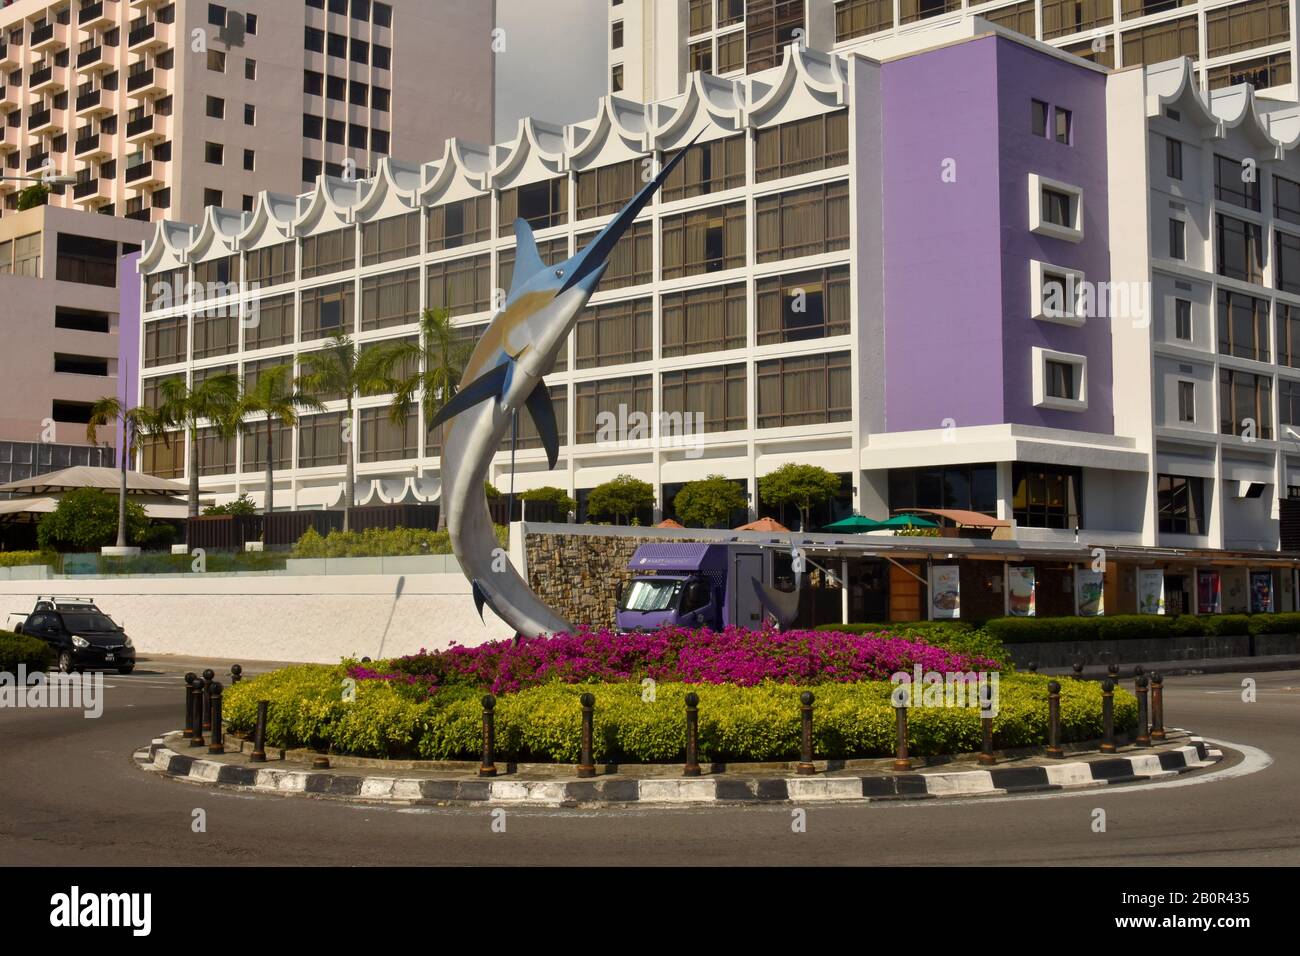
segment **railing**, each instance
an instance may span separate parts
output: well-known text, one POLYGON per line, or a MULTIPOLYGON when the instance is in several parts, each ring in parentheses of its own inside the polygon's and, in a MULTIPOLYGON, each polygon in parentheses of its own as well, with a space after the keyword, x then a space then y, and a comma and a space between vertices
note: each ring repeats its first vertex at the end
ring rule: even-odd
POLYGON ((128 122, 126 132, 127 137, 130 138, 151 131, 154 127, 154 114, 150 114, 128 122))
POLYGON ((98 45, 78 53, 77 62, 77 67, 82 68, 92 64, 98 62, 102 59, 102 46, 98 45))
POLYGON ((148 222, 150 221, 150 210, 146 209, 140 209, 125 214, 124 218, 137 221, 148 222))
POLYGON ((100 1, 81 7, 78 13, 78 23, 97 20, 102 16, 103 10, 103 5, 102 0, 98 0, 100 1))
POLYGON ((76 183, 73 190, 74 199, 81 199, 90 196, 96 195, 99 191, 99 179, 95 178, 88 180, 76 183))
POLYGON ((78 96, 76 100, 76 108, 78 112, 96 106, 100 105, 102 89, 96 89, 78 96))
POLYGON ((55 24, 52 22, 33 30, 31 36, 31 45, 35 46, 53 38, 55 24))
POLYGON ((45 109, 39 111, 35 111, 29 114, 28 129, 35 129, 46 125, 50 122, 51 116, 51 110, 45 109))
POLYGON ((29 85, 35 87, 51 80, 53 67, 48 66, 41 69, 33 70, 29 76, 29 85))
POLYGON ((131 75, 127 81, 127 91, 132 92, 151 84, 153 80, 154 72, 152 68, 150 68, 131 75))
POLYGON ((98 148, 101 136, 97 133, 93 133, 76 140, 74 148, 74 155, 79 156, 85 153, 98 148))
POLYGON ((128 37, 128 47, 133 47, 140 43, 153 39, 155 35, 155 24, 151 22, 143 26, 130 30, 128 37))
POLYGON ((43 168, 48 165, 49 157, 48 152, 31 156, 27 159, 25 169, 29 172, 43 168))
POLYGON ((146 179, 152 175, 152 161, 145 161, 127 169, 124 177, 126 183, 133 183, 141 180, 146 179))

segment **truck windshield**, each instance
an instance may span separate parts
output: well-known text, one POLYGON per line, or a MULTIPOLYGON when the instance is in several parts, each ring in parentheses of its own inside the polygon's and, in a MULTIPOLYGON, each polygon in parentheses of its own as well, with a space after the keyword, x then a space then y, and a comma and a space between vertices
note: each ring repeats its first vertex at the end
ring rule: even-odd
POLYGON ((92 613, 83 612, 71 613, 65 612, 63 616, 64 622, 70 632, 74 633, 85 632, 106 632, 115 631, 116 627, 111 620, 101 613, 92 613))
POLYGON ((639 611, 661 611, 675 607, 683 582, 679 579, 648 579, 642 578, 633 580, 624 593, 620 606, 620 610, 639 611))

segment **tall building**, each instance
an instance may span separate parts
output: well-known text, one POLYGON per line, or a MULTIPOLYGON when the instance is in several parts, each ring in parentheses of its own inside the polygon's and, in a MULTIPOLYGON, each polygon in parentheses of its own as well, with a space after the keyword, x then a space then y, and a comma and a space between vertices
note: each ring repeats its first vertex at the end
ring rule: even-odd
MULTIPOLYGON (((6 346, 0 350, 0 376, 6 401, 0 415, 0 483, 76 464, 111 465, 118 436, 101 429, 102 448, 91 447, 85 436, 91 405, 102 397, 119 394, 123 365, 134 365, 135 355, 122 355, 119 257, 136 251, 152 233, 148 224, 44 205, 0 218, 0 287, 5 299, 0 324, 6 346)), ((132 349, 139 349, 132 335, 132 349)))
POLYGON ((843 53, 859 48, 876 58, 909 35, 974 15, 1107 66, 1118 67, 1157 62, 1184 56, 1193 59, 1198 82, 1213 89, 1248 81, 1257 88, 1292 87, 1296 47, 1297 10, 1291 0, 983 0, 627 0, 609 0, 611 88, 636 98, 658 99, 682 92, 688 74, 696 70, 728 77, 771 67, 782 46, 797 39, 813 49, 843 53))
MULTIPOLYGON (((433 155, 451 135, 487 142, 493 132, 493 4, 477 0, 441 0, 437 5, 407 0, 238 0, 230 3, 184 0, 19 0, 0 8, 0 115, 4 115, 3 172, 9 176, 35 175, 46 169, 77 177, 77 184, 58 188, 51 203, 144 221, 200 219, 206 206, 252 209, 254 195, 261 189, 297 193, 320 174, 368 176, 388 154, 433 155)), ((3 215, 15 211, 23 182, 0 181, 3 215)))

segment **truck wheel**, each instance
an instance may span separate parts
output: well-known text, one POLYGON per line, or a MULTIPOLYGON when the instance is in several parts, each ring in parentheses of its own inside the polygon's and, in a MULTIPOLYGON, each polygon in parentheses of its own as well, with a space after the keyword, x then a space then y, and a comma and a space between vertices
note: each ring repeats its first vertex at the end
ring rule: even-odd
POLYGON ((70 674, 75 670, 71 653, 65 650, 59 653, 57 661, 57 668, 59 673, 70 674))
POLYGON ((119 674, 126 675, 131 674, 134 668, 134 665, 130 666, 120 667, 118 670, 119 674))

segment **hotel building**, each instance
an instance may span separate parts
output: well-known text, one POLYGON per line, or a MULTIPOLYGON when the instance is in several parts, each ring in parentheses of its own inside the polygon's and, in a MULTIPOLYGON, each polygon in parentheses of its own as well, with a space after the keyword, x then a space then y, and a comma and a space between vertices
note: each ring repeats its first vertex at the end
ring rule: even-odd
MULTIPOLYGON (((490 137, 493 127, 493 4, 475 0, 441 0, 436 4, 371 0, 289 0, 215 3, 204 0, 17 0, 0 8, 0 152, 5 176, 37 176, 43 169, 77 177, 76 185, 59 186, 50 203, 148 222, 201 219, 205 206, 251 209, 259 189, 297 193, 321 175, 367 177, 388 154, 435 155, 448 136, 490 137)), ((23 182, 0 181, 0 217, 15 212, 23 182)))

